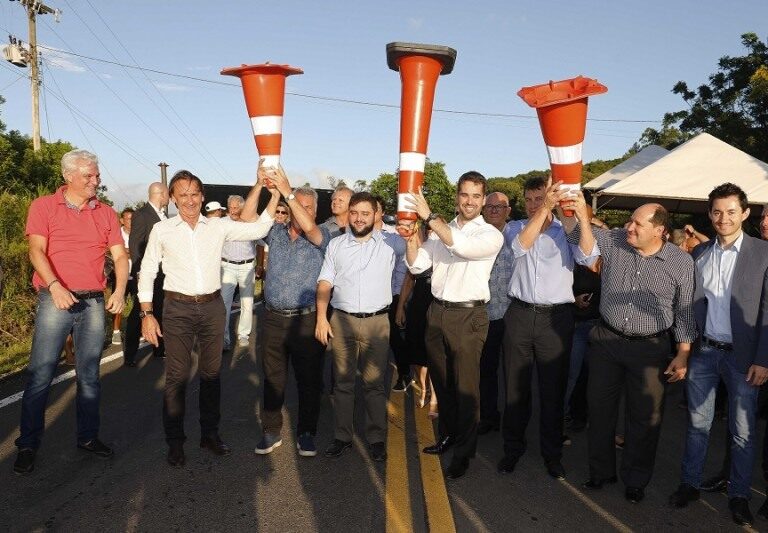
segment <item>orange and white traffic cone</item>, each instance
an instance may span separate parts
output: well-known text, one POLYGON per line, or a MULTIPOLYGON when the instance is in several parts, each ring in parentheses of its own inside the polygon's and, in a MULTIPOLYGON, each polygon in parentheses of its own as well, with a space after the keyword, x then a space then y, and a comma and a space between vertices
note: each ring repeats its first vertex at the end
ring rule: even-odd
POLYGON ((285 81, 287 76, 295 74, 303 74, 303 70, 287 65, 279 65, 267 63, 263 64, 224 68, 220 74, 240 77, 248 114, 250 118, 258 153, 263 160, 263 166, 277 168, 280 162, 285 90, 285 81))
MULTIPOLYGON (((575 78, 522 88, 517 94, 530 106, 536 108, 543 136, 548 150, 553 182, 562 181, 562 187, 574 192, 581 188, 582 158, 582 147, 585 135, 588 97, 607 92, 607 87, 592 79, 579 76, 575 78)), ((572 211, 564 211, 565 216, 574 216, 572 211)))
POLYGON ((409 233, 415 232, 415 222, 418 216, 405 200, 409 194, 418 192, 423 182, 429 133, 436 85, 439 74, 449 74, 453 69, 457 52, 450 47, 436 45, 393 42, 386 45, 388 67, 400 72, 402 86, 401 99, 400 147, 399 166, 397 219, 414 221, 409 233))

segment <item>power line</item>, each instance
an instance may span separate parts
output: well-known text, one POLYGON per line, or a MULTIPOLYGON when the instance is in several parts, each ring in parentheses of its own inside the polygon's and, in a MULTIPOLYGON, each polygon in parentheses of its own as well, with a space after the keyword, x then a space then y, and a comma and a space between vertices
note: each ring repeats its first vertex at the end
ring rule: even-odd
MULTIPOLYGON (((135 65, 126 65, 115 61, 111 61, 64 50, 59 50, 41 45, 37 47, 85 59, 143 71, 166 76, 190 80, 210 84, 236 87, 240 88, 240 84, 224 81, 207 79, 148 68, 135 65)), ((286 95, 315 100, 393 109, 400 109, 399 105, 344 98, 312 95, 287 91, 286 95)), ((515 114, 467 111, 435 108, 433 112, 440 113, 500 118, 514 118, 530 120, 537 119, 535 115, 525 115, 515 114)), ((637 123, 660 124, 661 120, 612 119, 587 118, 588 121, 599 122, 626 123, 637 123)))
MULTIPOLYGON (((190 139, 177 125, 161 106, 150 96, 145 89, 129 72, 122 64, 123 70, 156 109, 160 112, 183 139, 189 143, 193 150, 201 155, 211 167, 216 169, 224 180, 232 183, 233 179, 227 172, 223 165, 218 161, 176 111, 170 103, 151 81, 145 72, 141 73, 169 108, 197 141, 197 146, 190 139), (204 152, 200 154, 200 148, 204 152)), ((118 59, 81 16, 77 13, 68 0, 63 0, 74 14, 88 30, 103 48, 116 62, 118 59)), ((135 65, 139 64, 122 43, 106 21, 101 16, 92 3, 88 1, 88 4, 123 50, 127 53, 135 65)))

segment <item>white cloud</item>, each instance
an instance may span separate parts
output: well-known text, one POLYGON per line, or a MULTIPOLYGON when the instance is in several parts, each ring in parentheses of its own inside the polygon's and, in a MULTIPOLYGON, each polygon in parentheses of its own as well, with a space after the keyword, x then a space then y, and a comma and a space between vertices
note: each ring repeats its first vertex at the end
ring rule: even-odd
POLYGON ((190 91, 191 89, 190 87, 183 85, 161 82, 152 82, 156 88, 163 91, 172 92, 181 92, 190 91))
POLYGON ((104 73, 99 74, 99 75, 101 78, 109 80, 109 79, 113 79, 113 76, 110 74, 104 73))
POLYGON ((407 20, 407 24, 409 28, 409 29, 416 30, 420 29, 423 25, 424 19, 422 18, 409 17, 407 20))
POLYGON ((43 58, 54 68, 71 72, 85 72, 86 68, 74 61, 72 56, 61 50, 47 46, 42 51, 43 58))

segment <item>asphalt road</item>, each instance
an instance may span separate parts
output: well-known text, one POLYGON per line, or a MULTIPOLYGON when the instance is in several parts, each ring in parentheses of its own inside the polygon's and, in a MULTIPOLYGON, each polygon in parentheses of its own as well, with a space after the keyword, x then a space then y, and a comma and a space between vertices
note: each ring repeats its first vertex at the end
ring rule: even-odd
MULTIPOLYGON (((295 385, 290 382, 282 446, 267 457, 252 453, 261 433, 258 415, 262 382, 258 352, 258 335, 251 335, 251 346, 224 357, 221 436, 233 449, 232 456, 220 458, 198 448, 197 382, 188 387, 186 468, 175 470, 165 463, 166 448, 161 425, 161 393, 163 386, 163 362, 146 353, 137 368, 124 368, 120 358, 102 365, 102 439, 114 447, 115 457, 103 461, 75 448, 75 382, 70 379, 51 387, 46 431, 33 474, 19 477, 12 473, 20 405, 17 401, 0 409, 0 531, 336 531, 499 531, 734 531, 739 529, 730 521, 725 494, 708 494, 682 511, 668 508, 665 501, 678 484, 685 423, 685 412, 677 407, 681 387, 670 388, 655 474, 643 502, 635 506, 624 500, 621 483, 596 492, 584 492, 579 485, 587 476, 585 433, 574 434, 563 459, 568 479, 559 482, 548 477, 538 453, 536 417, 529 428, 529 450, 512 475, 500 476, 494 468, 502 450, 498 431, 481 437, 477 456, 464 479, 443 483, 436 459, 419 453, 420 447, 435 437, 425 409, 415 408, 410 394, 391 397, 387 464, 375 464, 368 458, 363 437, 358 438, 352 451, 335 460, 322 457, 322 450, 332 439, 332 401, 324 395, 317 443, 321 453, 315 458, 298 457, 291 428, 295 425, 296 405, 295 385)), ((722 454, 724 421, 717 420, 714 427, 707 475, 716 472, 722 454)), ((18 375, 0 382, 0 401, 22 390, 22 377, 18 375)), ((764 500, 765 490, 758 460, 754 476, 753 513, 764 500)), ((756 530, 768 530, 768 521, 756 518, 756 530)), ((761 421, 759 443, 765 426, 761 421)))

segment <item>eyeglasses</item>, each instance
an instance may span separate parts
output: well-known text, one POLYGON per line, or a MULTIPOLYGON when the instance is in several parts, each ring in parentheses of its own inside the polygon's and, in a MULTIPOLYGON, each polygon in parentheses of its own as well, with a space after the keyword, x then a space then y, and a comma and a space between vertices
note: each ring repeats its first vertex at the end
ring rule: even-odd
POLYGON ((510 207, 509 205, 501 204, 486 204, 484 207, 490 211, 495 211, 508 209, 510 207))
POLYGON ((276 211, 276 214, 281 215, 286 215, 288 214, 287 211, 276 211))

